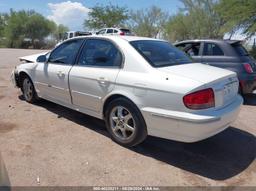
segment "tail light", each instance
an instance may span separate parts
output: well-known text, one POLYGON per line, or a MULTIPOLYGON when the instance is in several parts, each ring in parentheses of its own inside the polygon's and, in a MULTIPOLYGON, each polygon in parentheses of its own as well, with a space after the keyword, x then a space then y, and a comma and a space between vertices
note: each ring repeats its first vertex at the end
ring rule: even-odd
POLYGON ((214 92, 212 88, 208 88, 210 89, 206 89, 191 93, 183 97, 183 101, 186 107, 190 109, 198 110, 201 109, 205 109, 210 108, 215 106, 215 101, 214 92))
POLYGON ((123 36, 126 34, 123 32, 121 32, 120 35, 123 36))
POLYGON ((246 70, 247 73, 253 73, 253 70, 250 64, 248 63, 244 63, 243 65, 245 70, 246 70))

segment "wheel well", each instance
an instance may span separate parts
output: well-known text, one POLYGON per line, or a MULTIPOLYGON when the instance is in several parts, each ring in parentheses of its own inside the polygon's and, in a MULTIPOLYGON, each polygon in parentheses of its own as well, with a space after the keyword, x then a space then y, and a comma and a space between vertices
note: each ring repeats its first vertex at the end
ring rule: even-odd
POLYGON ((22 87, 22 82, 25 77, 27 77, 31 80, 29 76, 26 72, 21 72, 19 73, 18 84, 21 89, 22 87))
POLYGON ((105 119, 106 110, 110 102, 118 98, 124 98, 132 102, 133 104, 134 102, 125 96, 118 94, 114 94, 116 95, 113 95, 108 98, 107 99, 104 104, 103 109, 103 116, 105 119))

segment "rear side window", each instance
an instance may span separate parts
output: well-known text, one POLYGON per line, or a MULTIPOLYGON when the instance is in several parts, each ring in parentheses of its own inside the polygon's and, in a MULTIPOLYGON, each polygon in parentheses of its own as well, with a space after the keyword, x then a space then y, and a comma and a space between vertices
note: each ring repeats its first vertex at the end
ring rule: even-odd
POLYGON ((235 50, 238 55, 241 56, 248 56, 249 54, 245 48, 239 43, 235 43, 237 44, 232 44, 232 46, 235 50))
POLYGON ((110 42, 105 40, 95 39, 89 39, 91 40, 86 40, 86 42, 85 46, 84 46, 79 59, 78 64, 84 66, 88 66, 107 67, 117 67, 121 66, 122 60, 122 56, 119 50, 110 42))
POLYGON ((188 63, 192 62, 190 58, 183 52, 170 44, 167 42, 162 41, 146 40, 142 40, 140 41, 134 41, 130 42, 133 47, 154 67, 162 67, 176 65, 188 63))
POLYGON ((204 48, 203 55, 206 56, 223 56, 224 54, 224 53, 220 47, 216 44, 212 43, 206 43, 204 44, 204 48))

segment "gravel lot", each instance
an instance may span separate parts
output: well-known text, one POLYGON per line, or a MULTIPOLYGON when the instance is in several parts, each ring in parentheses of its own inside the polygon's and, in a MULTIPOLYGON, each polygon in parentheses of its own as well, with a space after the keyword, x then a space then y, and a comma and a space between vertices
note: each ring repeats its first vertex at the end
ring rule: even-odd
POLYGON ((14 88, 9 81, 11 71, 19 62, 17 57, 42 52, 41 50, 0 49, 0 182, 14 186, 87 186, 111 186, 115 185, 132 186, 150 185, 155 186, 204 186, 211 185, 224 186, 228 185, 237 186, 256 186, 256 164, 255 160, 256 154, 256 94, 246 97, 246 104, 242 108, 240 114, 234 124, 224 132, 207 140, 192 144, 186 144, 157 138, 149 137, 143 144, 131 149, 124 148, 111 141, 102 121, 43 100, 36 105, 29 104, 24 101, 19 90, 14 88))

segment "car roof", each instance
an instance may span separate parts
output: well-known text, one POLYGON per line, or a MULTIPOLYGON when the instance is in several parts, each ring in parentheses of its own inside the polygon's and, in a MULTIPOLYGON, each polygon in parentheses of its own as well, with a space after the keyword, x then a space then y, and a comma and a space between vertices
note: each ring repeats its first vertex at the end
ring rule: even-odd
POLYGON ((196 39, 192 40, 186 40, 175 43, 174 43, 175 45, 183 43, 199 42, 208 42, 219 43, 223 43, 234 44, 243 42, 240 40, 233 40, 217 39, 196 39))
POLYGON ((146 40, 161 41, 166 42, 165 40, 152 38, 145 37, 133 36, 115 36, 99 35, 90 35, 86 36, 81 36, 75 37, 71 39, 68 40, 77 39, 81 39, 92 38, 96 39, 97 38, 101 39, 103 38, 113 40, 118 39, 122 39, 128 41, 128 42, 142 40, 146 40))

